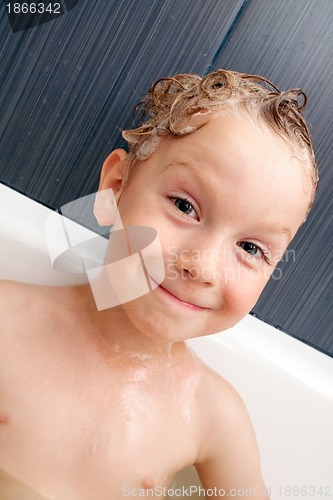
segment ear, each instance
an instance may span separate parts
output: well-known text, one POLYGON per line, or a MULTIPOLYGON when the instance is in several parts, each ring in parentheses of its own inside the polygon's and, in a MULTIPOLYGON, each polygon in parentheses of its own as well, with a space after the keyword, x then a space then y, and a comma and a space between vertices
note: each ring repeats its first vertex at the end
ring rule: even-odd
POLYGON ((119 195, 122 187, 126 179, 127 170, 126 172, 127 164, 126 160, 128 155, 123 149, 116 149, 107 157, 104 163, 101 171, 99 187, 99 191, 112 188, 115 196, 119 195))
POLYGON ((125 183, 127 171, 126 170, 127 166, 126 163, 127 153, 121 149, 117 149, 110 154, 105 161, 102 168, 99 187, 95 200, 94 207, 94 213, 99 225, 104 226, 114 225, 122 227, 120 216, 117 207, 117 202, 121 194, 123 186, 125 183))

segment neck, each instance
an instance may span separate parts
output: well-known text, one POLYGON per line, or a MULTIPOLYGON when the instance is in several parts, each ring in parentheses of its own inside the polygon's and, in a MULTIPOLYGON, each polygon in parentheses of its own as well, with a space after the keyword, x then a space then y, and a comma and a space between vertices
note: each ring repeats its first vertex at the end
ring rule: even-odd
POLYGON ((85 329, 89 328, 89 330, 103 341, 104 345, 114 351, 120 351, 130 353, 134 355, 156 356, 157 355, 170 357, 171 353, 177 349, 183 342, 173 343, 169 341, 160 340, 152 338, 140 331, 131 321, 128 317, 122 305, 117 306, 98 311, 89 283, 86 285, 79 285, 71 288, 74 294, 73 300, 67 303, 67 307, 77 312, 76 319, 85 329))

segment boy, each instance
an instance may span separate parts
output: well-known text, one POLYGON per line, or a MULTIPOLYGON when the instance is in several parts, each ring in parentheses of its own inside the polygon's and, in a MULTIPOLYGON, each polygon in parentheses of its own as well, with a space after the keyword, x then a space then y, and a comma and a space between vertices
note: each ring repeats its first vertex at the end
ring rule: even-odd
MULTIPOLYGON (((281 93, 263 78, 229 71, 219 70, 202 78, 195 75, 178 75, 157 81, 141 105, 141 124, 136 129, 124 131, 123 136, 129 143, 129 152, 114 150, 103 164, 99 190, 113 190, 123 226, 147 226, 157 229, 164 261, 165 276, 159 287, 155 276, 148 276, 156 286, 149 293, 123 304, 97 311, 90 286, 44 287, 5 282, 1 284, 1 340, 0 465, 4 490, 11 483, 35 496, 61 500, 120 499, 132 492, 146 492, 150 498, 158 498, 162 487, 169 487, 176 473, 188 465, 195 464, 205 490, 216 488, 216 497, 244 495, 244 490, 251 490, 251 498, 268 498, 261 475, 259 455, 253 430, 241 398, 231 386, 194 356, 184 341, 189 338, 222 331, 234 325, 252 309, 275 267, 310 210, 317 184, 317 171, 309 132, 301 114, 303 93, 297 90, 281 93)), ((102 225, 114 223, 114 212, 101 197, 95 207, 95 215, 102 225)))

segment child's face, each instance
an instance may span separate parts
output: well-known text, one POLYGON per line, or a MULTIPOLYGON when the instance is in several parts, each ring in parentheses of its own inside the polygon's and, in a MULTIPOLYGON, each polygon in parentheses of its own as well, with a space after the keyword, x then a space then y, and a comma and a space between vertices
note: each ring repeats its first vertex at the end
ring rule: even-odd
MULTIPOLYGON (((264 124, 258 125, 235 117, 219 115, 213 118, 199 130, 184 137, 163 139, 155 152, 149 159, 139 163, 121 197, 118 208, 124 225, 151 226, 157 230, 163 251, 166 275, 161 285, 148 294, 124 305, 124 310, 135 326, 152 338, 171 341, 177 341, 225 330, 240 321, 254 306, 275 267, 304 219, 311 196, 311 187, 302 170, 301 162, 293 154, 289 146, 264 124)), ((104 189, 116 186, 114 165, 103 172, 101 186, 104 189)))

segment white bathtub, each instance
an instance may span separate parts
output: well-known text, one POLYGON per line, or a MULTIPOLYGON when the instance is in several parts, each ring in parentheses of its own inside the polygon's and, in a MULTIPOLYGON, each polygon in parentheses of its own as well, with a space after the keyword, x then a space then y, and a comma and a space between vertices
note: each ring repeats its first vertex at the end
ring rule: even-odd
MULTIPOLYGON (((256 431, 261 454, 263 475, 266 484, 271 490, 271 500, 292 499, 326 500, 333 497, 333 365, 332 359, 271 327, 249 315, 234 328, 226 332, 189 341, 190 345, 203 360, 232 383, 242 396, 246 404, 256 431)), ((83 281, 78 276, 58 273, 52 269, 48 254, 44 229, 44 224, 50 210, 0 184, 0 278, 47 284, 59 284, 83 281)), ((188 486, 196 484, 195 471, 191 468, 178 476, 174 488, 184 485, 188 486)), ((191 495, 192 499, 204 497, 191 495)))

